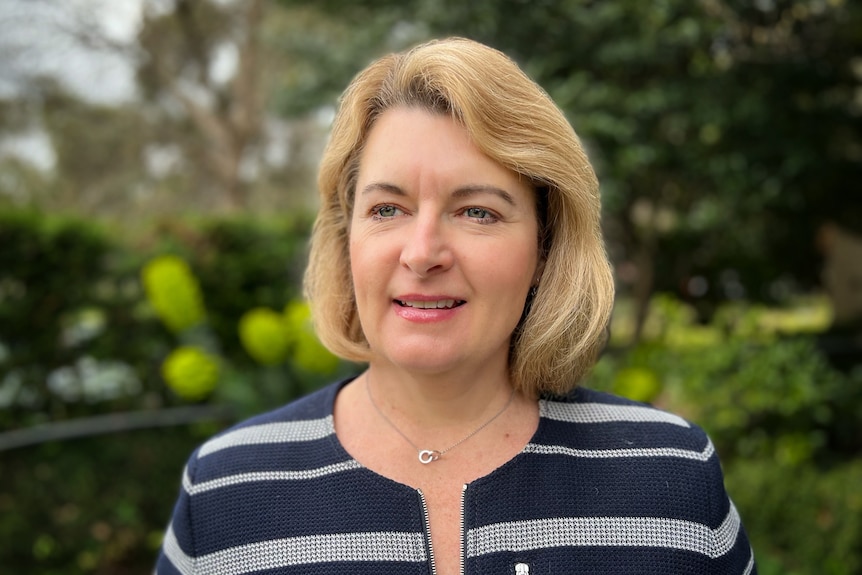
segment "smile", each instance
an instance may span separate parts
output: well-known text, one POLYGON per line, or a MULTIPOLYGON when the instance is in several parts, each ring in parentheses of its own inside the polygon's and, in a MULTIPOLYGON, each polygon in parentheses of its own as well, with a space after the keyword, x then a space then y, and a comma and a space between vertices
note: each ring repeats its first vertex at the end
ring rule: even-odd
POLYGON ((451 309, 459 306, 465 303, 463 300, 445 299, 447 300, 425 301, 413 301, 395 300, 400 306, 421 309, 451 309))

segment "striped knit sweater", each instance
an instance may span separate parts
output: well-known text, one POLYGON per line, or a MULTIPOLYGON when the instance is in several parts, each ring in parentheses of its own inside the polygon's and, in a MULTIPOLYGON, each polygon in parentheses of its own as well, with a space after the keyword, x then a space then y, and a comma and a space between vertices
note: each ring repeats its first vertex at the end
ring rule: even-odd
MULTIPOLYGON (((725 492, 721 470, 712 444, 704 432, 678 417, 638 403, 579 387, 566 400, 540 401, 540 426, 522 453, 492 473, 465 486, 463 493, 463 570, 467 575, 628 574, 756 574, 751 548, 735 508, 725 492)), ((435 574, 423 493, 366 469, 344 450, 334 432, 332 409, 341 381, 275 411, 250 419, 204 443, 191 457, 184 474, 180 496, 157 563, 157 575, 189 574, 400 575, 435 574)))

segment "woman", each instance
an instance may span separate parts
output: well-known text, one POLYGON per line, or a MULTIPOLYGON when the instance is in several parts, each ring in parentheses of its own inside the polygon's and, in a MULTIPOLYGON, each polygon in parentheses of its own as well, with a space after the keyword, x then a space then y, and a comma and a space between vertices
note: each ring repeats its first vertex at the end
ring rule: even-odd
POLYGON ((613 299, 613 282, 601 239, 597 180, 576 135, 549 97, 500 52, 467 40, 450 38, 378 60, 357 76, 345 91, 318 178, 322 205, 314 231, 306 286, 322 341, 340 357, 368 363, 366 372, 235 427, 204 444, 191 456, 157 573, 435 574, 474 573, 755 573, 753 557, 738 516, 726 493, 713 446, 703 432, 677 417, 634 402, 575 387, 601 349, 613 299))

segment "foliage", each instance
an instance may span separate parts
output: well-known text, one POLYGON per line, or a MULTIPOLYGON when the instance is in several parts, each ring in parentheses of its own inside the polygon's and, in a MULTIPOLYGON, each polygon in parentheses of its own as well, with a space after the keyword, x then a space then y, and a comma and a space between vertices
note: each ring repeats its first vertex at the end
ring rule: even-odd
MULTIPOLYGON (((253 388, 259 378, 270 392, 239 402, 244 412, 280 403, 300 392, 310 378, 321 384, 304 366, 296 365, 303 373, 281 373, 296 385, 277 385, 239 344, 238 325, 245 312, 256 307, 280 308, 298 296, 308 225, 300 220, 256 224, 248 220, 166 221, 149 233, 126 243, 117 242, 107 228, 70 218, 46 217, 36 212, 0 211, 0 245, 17 247, 0 250, 0 420, 6 428, 136 408, 176 405, 179 399, 169 392, 160 376, 159 366, 176 345, 198 347, 226 361, 219 370, 225 380, 253 388), (158 264, 143 274, 157 305, 151 308, 142 289, 141 271, 150 259, 158 264), (176 335, 157 319, 159 312, 169 319, 176 335)), ((308 329, 284 319, 299 340, 306 337, 308 329)))
POLYGON ((287 304, 282 315, 268 308, 258 307, 246 313, 240 321, 240 336, 244 349, 261 365, 275 365, 283 363, 290 352, 293 363, 309 372, 327 374, 334 372, 338 365, 338 360, 318 340, 312 324, 309 306, 305 302, 294 300, 287 304))
POLYGON ((43 419, 63 419, 85 410, 81 405, 97 398, 111 398, 114 409, 126 406, 124 389, 145 389, 153 380, 146 373, 146 337, 153 335, 144 325, 139 330, 120 336, 131 320, 135 288, 119 260, 117 273, 109 275, 104 272, 115 254, 108 235, 99 227, 79 221, 27 212, 2 212, 0 216, 0 313, 0 393, 3 409, 0 418, 4 427, 33 423, 43 419), (128 365, 145 368, 127 377, 124 384, 113 390, 103 387, 100 377, 88 378, 89 386, 81 378, 82 371, 98 374, 128 365), (124 360, 120 365, 104 362, 120 357, 124 360), (64 401, 68 395, 77 395, 79 402, 64 401), (118 332, 105 331, 109 322, 118 332))
POLYGON ((745 458, 725 465, 727 485, 743 517, 757 555, 759 572, 765 575, 793 575, 812 574, 851 575, 859 572, 862 567, 862 501, 858 487, 862 481, 862 461, 858 458, 825 467, 809 464, 788 465, 772 459, 757 459, 745 458))
POLYGON ((161 320, 172 330, 183 345, 171 352, 162 365, 162 372, 168 385, 181 397, 191 400, 201 400, 218 388, 216 399, 233 405, 246 415, 261 411, 268 406, 285 402, 318 385, 334 375, 341 364, 319 341, 314 332, 307 304, 298 300, 288 302, 282 315, 267 307, 258 306, 242 314, 235 330, 248 357, 227 351, 219 341, 217 331, 201 321, 205 315, 202 300, 197 290, 198 284, 185 262, 175 256, 158 256, 145 266, 143 275, 148 288, 147 293, 151 305, 159 311, 161 320), (199 306, 191 316, 184 311, 189 303, 199 306), (264 384, 249 386, 249 377, 264 384), (221 370, 227 375, 219 382, 221 370), (247 361, 250 356, 255 364, 247 361))
POLYGON ((172 351, 164 361, 162 365, 162 374, 167 385, 182 398, 193 401, 202 399, 209 395, 215 387, 218 381, 218 364, 216 358, 196 347, 188 346, 182 346, 172 351))
MULTIPOLYGON (((278 113, 286 117, 299 117, 333 105, 353 75, 375 58, 389 51, 399 50, 422 38, 420 31, 411 29, 398 14, 355 6, 349 7, 351 18, 333 17, 315 3, 301 2, 284 2, 281 9, 272 11, 272 20, 264 30, 267 44, 278 61, 280 73, 273 88, 273 103, 278 113)), ((337 6, 336 11, 345 7, 337 6)))
POLYGON ((55 175, 56 186, 54 204, 64 210, 102 214, 116 210, 146 177, 141 161, 146 143, 146 125, 138 107, 130 104, 120 106, 90 105, 61 92, 50 91, 44 96, 43 113, 44 126, 51 139, 51 147, 56 158, 55 175))
POLYGON ((149 301, 162 321, 174 332, 180 332, 204 322, 204 308, 199 286, 185 261, 175 256, 166 255, 158 257, 147 263, 142 270, 142 281, 149 301))
POLYGON ((21 573, 149 573, 178 487, 183 462, 194 446, 228 422, 200 423, 159 430, 159 413, 190 404, 230 407, 233 419, 270 409, 355 370, 328 353, 314 337, 307 306, 297 300, 308 225, 303 221, 254 222, 250 220, 165 221, 148 234, 120 241, 112 230, 74 219, 8 211, 0 213, 0 382, 0 428, 14 432, 43 429, 37 424, 114 421, 131 412, 146 420, 142 431, 46 443, 0 452, 0 564, 21 573), (240 330, 252 341, 268 343, 272 326, 240 325, 247 310, 283 308, 283 313, 272 311, 287 345, 276 361, 260 362, 240 344, 240 330))
MULTIPOLYGON (((5 42, 0 42, 0 49, 18 72, 0 96, 0 201, 7 199, 15 205, 35 205, 43 209, 110 218, 134 225, 143 212, 150 216, 180 212, 266 211, 307 207, 313 203, 313 167, 325 134, 323 124, 314 118, 281 119, 278 114, 296 100, 332 101, 331 95, 310 94, 290 80, 312 69, 284 41, 313 28, 317 32, 327 31, 327 41, 339 37, 324 25, 314 25, 262 0, 240 2, 202 1, 140 2, 114 15, 116 22, 127 24, 135 33, 114 35, 97 3, 87 2, 71 6, 61 0, 40 0, 38 9, 18 8, 21 20, 35 38, 17 53, 5 42), (57 78, 45 77, 47 68, 62 69, 66 50, 84 67, 103 58, 116 62, 136 85, 123 101, 106 101, 99 85, 75 94, 57 78), (4 158, 22 153, 38 170, 4 158), (6 145, 15 140, 38 140, 38 146, 6 145), (28 185, 42 178, 48 186, 28 185), (285 90, 297 92, 297 98, 290 97, 285 90)), ((14 25, 8 9, 0 13, 0 26, 14 25)))
MULTIPOLYGON (((830 324, 822 304, 790 300, 788 294, 818 281, 818 229, 829 220, 857 233, 862 227, 858 192, 847 184, 861 179, 862 149, 858 93, 862 5, 844 0, 697 1, 483 0, 375 0, 266 3, 265 17, 244 10, 257 3, 193 2, 181 0, 147 14, 135 44, 142 100, 114 107, 81 102, 50 82, 37 82, 32 102, 0 101, 0 136, 44 128, 57 163, 49 173, 7 158, 0 165, 0 410, 0 429, 25 429, 41 423, 197 404, 232 406, 236 417, 267 409, 353 370, 322 352, 298 295, 308 220, 180 219, 174 212, 211 210, 215 188, 252 211, 271 213, 309 195, 322 122, 337 94, 370 58, 432 36, 459 34, 482 40, 513 55, 568 114, 600 172, 609 244, 622 289, 635 297, 619 303, 611 347, 589 382, 681 413, 708 429, 723 458, 728 485, 755 544, 761 574, 853 573, 862 571, 859 436, 862 372, 849 357, 840 373, 824 361, 817 333, 830 324), (181 293, 173 289, 154 307, 146 301, 140 278, 144 263, 165 255, 182 261, 199 288, 200 311, 183 303, 164 315, 181 293), (72 213, 113 215, 121 227, 6 208, 33 203, 72 213), (170 214, 153 228, 133 229, 143 212, 170 214), (189 313, 206 321, 180 321, 170 330, 160 318, 189 313), (219 78, 216 64, 234 57, 234 76, 219 78), (787 308, 765 307, 749 301, 781 302, 787 308), (656 289, 676 294, 650 298, 656 289)), ((0 566, 26 573, 148 573, 179 484, 181 464, 193 447, 224 423, 122 433, 0 452, 0 566)))
POLYGON ((187 248, 178 251, 187 253, 193 258, 190 264, 206 296, 205 307, 213 313, 208 322, 218 340, 235 361, 248 361, 248 357, 240 358, 241 349, 237 327, 242 315, 256 306, 280 308, 287 302, 300 296, 302 270, 305 266, 306 243, 310 227, 307 219, 285 217, 278 223, 260 223, 251 219, 237 218, 212 220, 202 224, 199 232, 178 227, 180 233, 190 232, 187 248))
POLYGON ((745 309, 733 304, 719 310, 711 324, 698 325, 696 312, 689 306, 663 294, 654 298, 644 342, 624 353, 612 348, 600 361, 587 384, 654 403, 702 425, 711 435, 726 470, 728 488, 748 528, 763 573, 815 573, 852 574, 862 565, 862 502, 855 487, 860 481, 862 444, 857 432, 862 412, 862 364, 846 372, 839 372, 822 355, 815 334, 782 330, 790 326, 808 328, 804 320, 791 321, 791 313, 804 318, 809 315, 810 302, 790 310, 767 310, 755 305, 745 309))
POLYGON ((241 342, 249 355, 262 365, 270 365, 282 363, 287 356, 288 348, 288 333, 282 316, 269 308, 258 307, 248 311, 240 320, 239 330, 241 342))
POLYGON ((857 61, 862 45, 862 4, 840 0, 780 0, 753 3, 730 0, 665 0, 660 2, 568 0, 476 0, 358 1, 323 0, 319 3, 336 17, 355 21, 371 10, 397 17, 429 36, 461 35, 485 42, 513 56, 558 102, 587 146, 602 183, 606 235, 622 288, 635 299, 635 341, 653 291, 669 291, 698 304, 697 311, 705 321, 722 301, 744 299, 775 303, 819 283, 820 252, 817 237, 826 221, 850 231, 862 232, 862 201, 846 184, 862 179, 862 123, 857 92, 862 72, 857 61))
MULTIPOLYGON (((226 220, 191 222, 169 221, 132 243, 117 243, 108 230, 74 220, 8 212, 0 214, 0 234, 21 250, 0 250, 3 264, 0 335, 4 347, 0 362, 4 428, 133 409, 150 410, 196 402, 232 406, 237 417, 268 409, 352 371, 323 351, 313 334, 307 307, 297 300, 307 224, 226 220), (171 332, 146 301, 140 273, 148 261, 185 261, 184 281, 199 284, 203 322, 171 332), (51 281, 56 268, 69 270, 63 281, 51 281), (49 302, 53 313, 37 316, 49 302)), ((653 299, 641 344, 627 352, 618 347, 631 327, 631 307, 620 301, 611 346, 588 384, 652 402, 696 421, 708 430, 723 458, 728 485, 744 517, 764 573, 851 573, 860 566, 860 503, 854 485, 859 479, 857 422, 862 416, 862 371, 836 372, 820 354, 815 333, 829 324, 821 302, 806 299, 788 310, 736 303, 723 307, 704 325, 691 305, 664 294, 653 299)), ((0 453, 0 536, 10 543, 0 551, 0 563, 35 573, 148 572, 177 488, 182 462, 194 445, 221 426, 213 424, 68 441, 0 453), (124 469, 121 474, 98 474, 100 469, 124 469)))
POLYGON ((293 301, 286 306, 284 315, 295 350, 294 362, 308 372, 332 373, 337 367, 337 359, 322 346, 315 333, 309 306, 304 302, 293 301))
POLYGON ((213 424, 120 433, 70 441, 49 443, 27 448, 0 452, 0 553, 4 573, 26 573, 36 575, 68 575, 92 573, 150 573, 163 531, 178 493, 184 462, 195 446, 221 428, 213 424))

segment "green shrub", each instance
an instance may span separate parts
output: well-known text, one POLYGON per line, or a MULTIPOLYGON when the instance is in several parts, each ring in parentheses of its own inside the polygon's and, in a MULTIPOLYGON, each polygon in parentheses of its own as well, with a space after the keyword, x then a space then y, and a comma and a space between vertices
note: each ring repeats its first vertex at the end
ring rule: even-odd
MULTIPOLYGON (((236 418, 271 408, 357 369, 334 359, 320 344, 311 329, 307 307, 298 299, 308 226, 303 221, 264 223, 246 220, 170 221, 131 242, 119 242, 110 230, 75 220, 0 210, 0 429, 24 428, 38 423, 183 405, 190 401, 232 406, 236 418), (146 299, 140 273, 148 261, 165 254, 186 263, 185 277, 199 283, 197 311, 182 303, 173 315, 189 317, 169 329, 146 299), (195 349, 211 362, 203 371, 197 355, 164 364, 176 349, 195 349)), ((651 310, 643 341, 632 350, 609 349, 587 384, 654 403, 688 417, 709 431, 724 462, 728 486, 751 534, 762 574, 851 574, 862 570, 862 505, 857 486, 862 483, 858 423, 862 418, 862 368, 840 374, 820 356, 814 335, 780 333, 790 328, 801 332, 822 321, 822 313, 806 311, 807 324, 784 311, 735 305, 719 309, 710 325, 698 325, 693 311, 674 299, 661 296, 651 310)), ((149 573, 178 488, 182 464, 192 447, 228 422, 128 432, 0 452, 0 565, 12 572, 41 574, 149 573)), ((170 306, 181 300, 173 287, 160 297, 170 306)))
POLYGON ((746 458, 725 465, 726 483, 742 515, 758 557, 760 572, 764 575, 810 574, 839 575, 854 575, 862 571, 862 490, 862 462, 858 459, 830 466, 817 466, 809 462, 802 464, 782 464, 770 459, 746 458))
POLYGON ((8 428, 49 420, 68 418, 90 411, 84 404, 96 398, 114 397, 113 408, 121 407, 121 394, 98 385, 111 383, 99 374, 119 369, 134 374, 125 388, 141 390, 145 382, 132 366, 141 360, 136 345, 139 332, 128 333, 121 352, 117 341, 122 331, 108 332, 108 324, 122 326, 133 296, 121 288, 126 278, 108 273, 107 266, 115 249, 105 230, 85 222, 27 212, 1 212, 0 218, 0 426, 8 428), (65 399, 74 391, 82 401, 70 402, 65 399), (82 379, 83 371, 95 376, 82 379))
POLYGON ((206 398, 217 385, 219 368, 217 359, 199 348, 188 346, 182 346, 172 351, 162 364, 162 371, 165 381, 170 388, 181 397, 188 400, 194 401, 206 398))
POLYGON ((142 280, 148 300, 161 320, 171 331, 178 333, 202 323, 206 319, 202 295, 197 281, 186 262, 177 256, 165 255, 156 257, 146 264, 142 270, 142 280))
POLYGON ((71 575, 91 573, 150 573, 174 502, 178 493, 183 465, 191 449, 221 427, 212 425, 197 425, 119 433, 62 442, 55 442, 0 453, 0 563, 3 573, 38 575, 71 575))
POLYGON ((0 211, 0 430, 0 571, 31 574, 149 573, 178 489, 183 463, 195 445, 230 422, 220 409, 218 423, 187 425, 49 442, 3 451, 5 433, 38 430, 37 423, 90 422, 105 414, 122 423, 131 412, 155 419, 160 410, 193 402, 232 407, 233 418, 273 408, 354 369, 320 353, 319 341, 309 339, 307 317, 275 312, 284 327, 289 352, 280 361, 263 366, 240 344, 239 325, 242 314, 257 307, 281 309, 298 297, 308 226, 301 221, 261 223, 248 220, 170 221, 134 238, 73 219, 45 217, 38 214, 0 211), (141 277, 147 261, 173 262, 167 281, 155 274, 159 305, 148 302, 141 277))
POLYGON ((762 574, 815 574, 849 575, 858 573, 862 565, 862 469, 858 423, 862 418, 862 365, 847 373, 836 371, 820 353, 815 335, 783 335, 772 326, 793 324, 779 314, 760 308, 748 311, 734 307, 718 311, 711 325, 698 325, 683 304, 664 297, 653 310, 659 317, 651 317, 648 338, 629 351, 611 350, 601 359, 586 385, 617 392, 639 400, 647 400, 696 422, 708 431, 724 464, 728 488, 749 530, 762 574))

